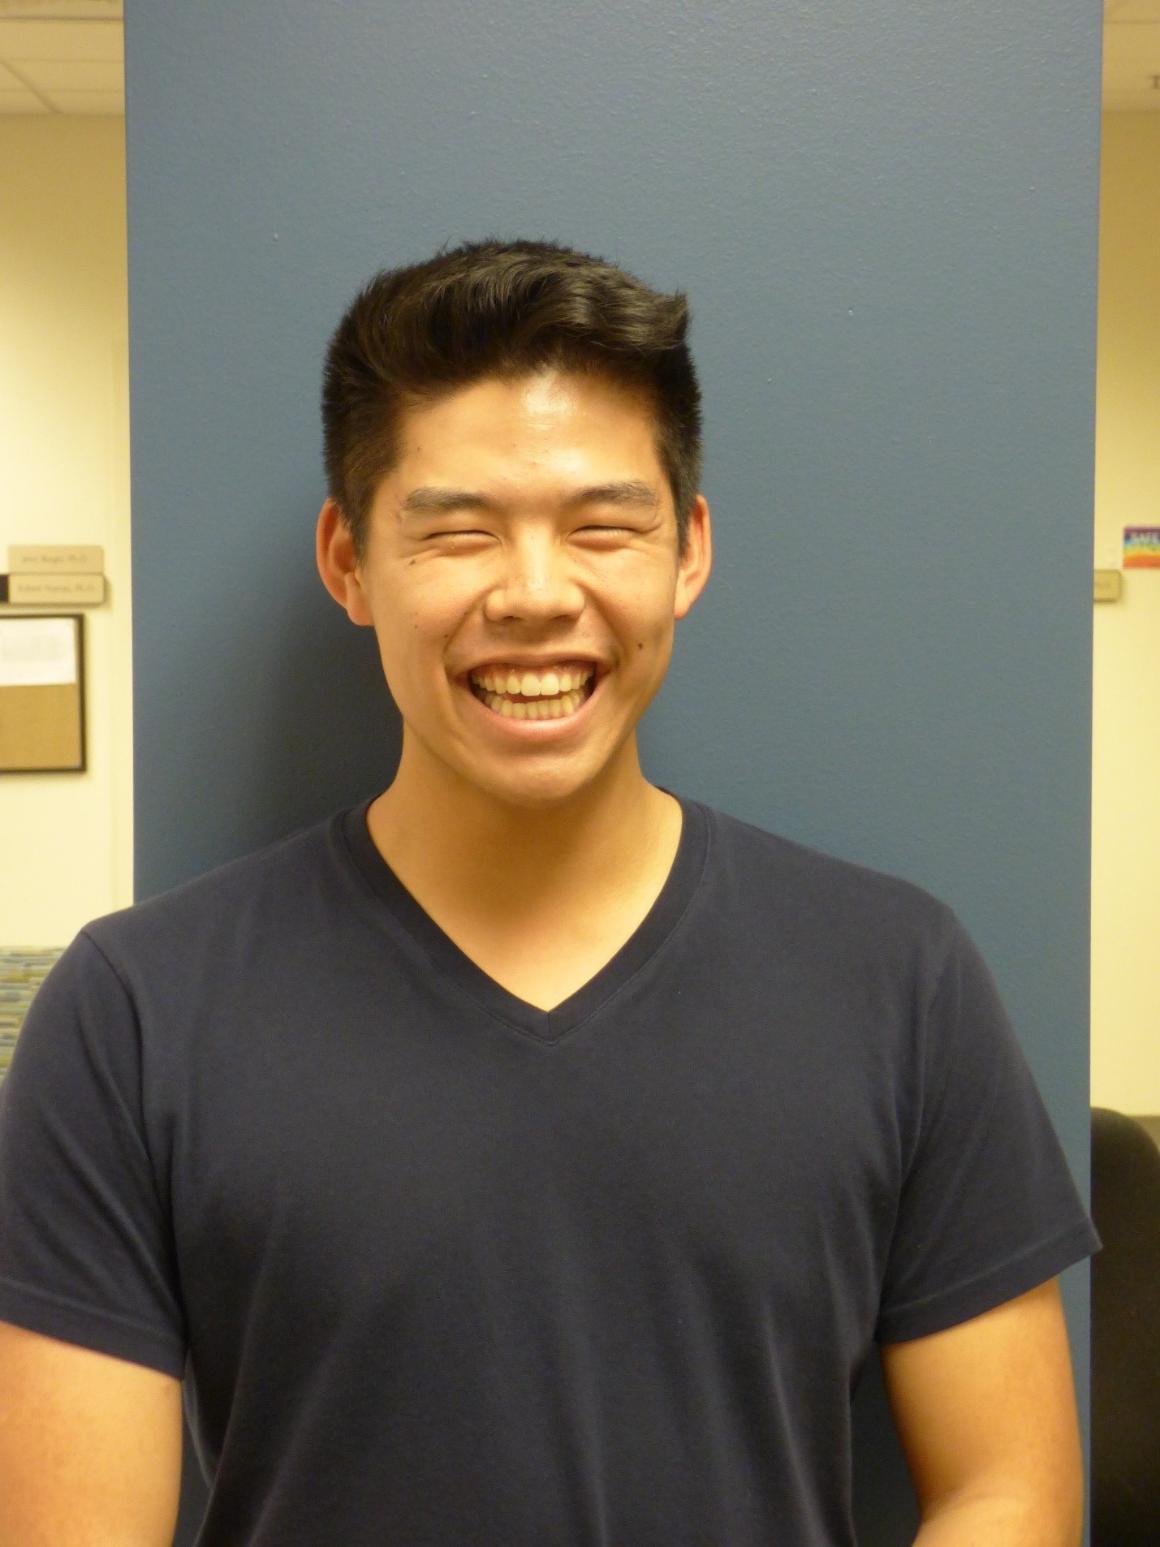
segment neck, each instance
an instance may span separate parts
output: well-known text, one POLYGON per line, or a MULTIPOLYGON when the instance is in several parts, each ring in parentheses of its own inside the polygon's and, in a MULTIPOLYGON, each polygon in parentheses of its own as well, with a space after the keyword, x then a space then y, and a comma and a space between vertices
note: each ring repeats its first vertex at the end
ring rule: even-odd
POLYGON ((558 908, 565 917, 598 905, 608 893, 630 887, 679 833, 679 810, 672 798, 648 783, 642 774, 634 741, 592 784, 555 803, 525 805, 507 802, 468 784, 441 764, 434 768, 406 742, 396 781, 370 807, 369 828, 377 847, 405 885, 421 901, 484 909, 494 918, 517 920, 558 908))

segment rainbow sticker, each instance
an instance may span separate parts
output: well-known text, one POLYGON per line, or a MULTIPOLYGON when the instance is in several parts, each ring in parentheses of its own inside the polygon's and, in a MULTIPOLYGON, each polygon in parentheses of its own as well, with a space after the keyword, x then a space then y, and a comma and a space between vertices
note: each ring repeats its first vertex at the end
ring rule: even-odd
POLYGON ((1160 568, 1160 527, 1124 527, 1123 568, 1160 568))

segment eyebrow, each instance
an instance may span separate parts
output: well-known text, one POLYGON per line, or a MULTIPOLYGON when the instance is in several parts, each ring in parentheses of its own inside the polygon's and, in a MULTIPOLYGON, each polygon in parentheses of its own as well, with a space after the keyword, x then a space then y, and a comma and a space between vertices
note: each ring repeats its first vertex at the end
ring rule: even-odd
MULTIPOLYGON (((439 514, 466 509, 495 511, 502 507, 502 503, 480 492, 462 489, 422 486, 412 490, 400 504, 399 516, 439 514)), ((641 480, 624 480, 589 486, 570 495, 562 502, 565 508, 596 504, 658 508, 659 502, 656 490, 641 480)))

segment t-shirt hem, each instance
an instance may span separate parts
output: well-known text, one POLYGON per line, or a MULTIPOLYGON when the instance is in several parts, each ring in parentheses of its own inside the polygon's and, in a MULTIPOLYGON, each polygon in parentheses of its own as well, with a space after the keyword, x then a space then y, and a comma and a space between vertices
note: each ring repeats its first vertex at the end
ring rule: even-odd
POLYGON ((978 1316, 1037 1286, 1100 1249, 1099 1238, 1086 1216, 1045 1241, 994 1268, 946 1291, 881 1312, 875 1333, 878 1343, 905 1341, 947 1329, 978 1316))
POLYGON ((0 1279, 0 1319, 30 1331, 151 1368, 180 1379, 184 1376, 186 1356, 184 1346, 165 1333, 132 1321, 9 1279, 0 1279))

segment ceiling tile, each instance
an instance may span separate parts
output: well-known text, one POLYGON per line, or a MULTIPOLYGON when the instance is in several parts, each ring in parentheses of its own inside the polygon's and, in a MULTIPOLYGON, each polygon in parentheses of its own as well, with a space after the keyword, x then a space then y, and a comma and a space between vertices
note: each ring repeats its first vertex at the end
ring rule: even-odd
POLYGON ((55 90, 76 91, 116 91, 123 87, 123 66, 117 61, 45 60, 26 59, 13 62, 26 82, 38 90, 51 92, 55 90))
POLYGON ((1105 0, 1104 11, 1104 23, 1160 22, 1160 0, 1105 0))
POLYGON ((49 91, 44 94, 58 113, 73 115, 100 116, 121 116, 124 111, 123 93, 112 91, 49 91))
POLYGON ((37 20, 55 19, 86 20, 121 20, 123 16, 123 0, 0 0, 0 7, 7 16, 37 20))
POLYGON ((44 114, 50 111, 46 105, 31 92, 0 90, 0 116, 6 116, 30 114, 44 114))
POLYGON ((17 61, 24 59, 47 59, 118 60, 123 58, 123 27, 119 21, 68 22, 0 20, 0 56, 17 61))

